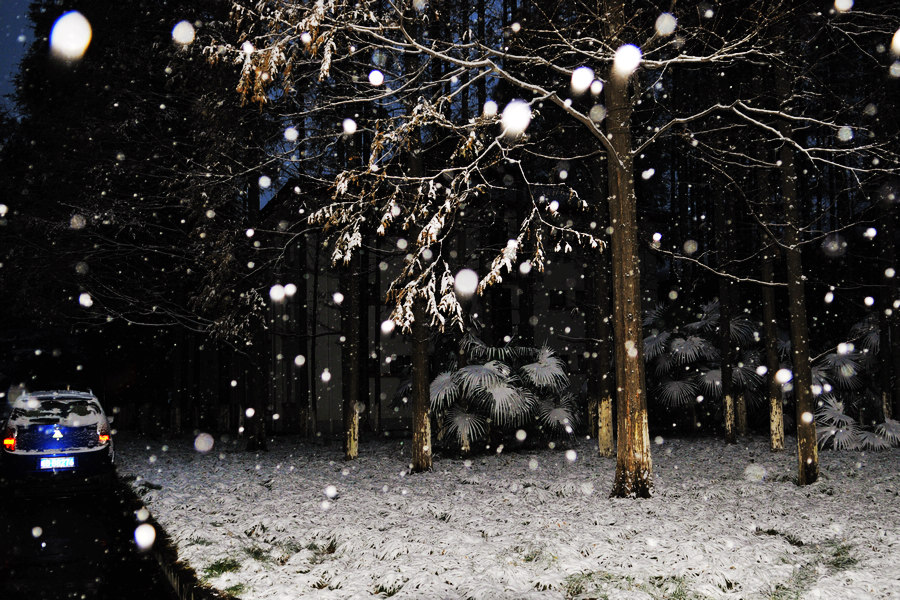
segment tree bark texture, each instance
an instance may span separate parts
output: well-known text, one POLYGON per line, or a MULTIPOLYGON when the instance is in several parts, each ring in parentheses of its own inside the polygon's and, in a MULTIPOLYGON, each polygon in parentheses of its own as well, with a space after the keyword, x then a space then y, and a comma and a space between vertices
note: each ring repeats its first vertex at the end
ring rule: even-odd
MULTIPOLYGON (((609 250, 597 251, 589 249, 587 258, 589 295, 586 305, 586 334, 589 341, 587 349, 590 354, 587 386, 588 390, 588 414, 590 435, 594 436, 597 441, 598 454, 605 457, 615 457, 615 441, 613 421, 613 405, 615 389, 615 378, 613 368, 613 341, 610 278, 611 263, 609 250)), ((601 191, 607 187, 607 175, 598 161, 597 168, 593 170, 595 190, 597 188, 595 218, 599 229, 610 225, 609 207, 601 191)))
MULTIPOLYGON (((729 444, 736 443, 735 405, 733 390, 732 372, 734 363, 734 351, 730 333, 731 325, 732 302, 731 281, 728 277, 719 276, 719 317, 718 326, 720 354, 720 382, 724 412, 725 441, 729 444)), ((728 238, 732 233, 727 223, 726 210, 724 198, 715 208, 716 241, 719 266, 720 270, 725 271, 727 267, 728 257, 728 238)))
MULTIPOLYGON (((615 153, 607 157, 609 188, 609 200, 612 229, 612 244, 615 352, 617 381, 617 420, 618 430, 616 475, 611 497, 650 497, 652 490, 652 473, 645 389, 641 299, 631 127, 632 104, 629 92, 629 78, 619 76, 611 71, 604 92, 608 112, 606 125, 615 153)), ((623 2, 608 2, 608 26, 614 40, 620 35, 625 23, 623 2)))
MULTIPOLYGON (((796 405, 798 449, 798 485, 810 485, 819 478, 818 451, 814 417, 815 407, 811 384, 811 372, 808 327, 805 297, 805 289, 801 255, 800 216, 796 169, 793 150, 789 142, 784 142, 779 152, 781 162, 782 196, 786 218, 785 237, 788 294, 789 300, 791 345, 793 370, 793 389, 796 405)), ((789 89, 783 74, 779 79, 781 98, 789 98, 789 89)), ((782 122, 780 127, 783 137, 789 140, 791 136, 790 124, 782 122)))
POLYGON ((343 268, 341 274, 341 288, 345 295, 345 300, 341 309, 342 332, 344 337, 342 348, 343 412, 344 453, 346 461, 358 458, 359 425, 360 371, 358 365, 360 359, 359 342, 359 287, 356 279, 359 256, 355 256, 348 265, 343 268))
MULTIPOLYGON (((766 377, 769 409, 770 439, 770 451, 775 452, 784 451, 783 393, 781 385, 774 379, 780 365, 777 349, 777 333, 775 303, 775 289, 771 286, 764 286, 762 290, 763 314, 767 372, 766 377)), ((777 251, 773 247, 765 251, 763 259, 762 274, 763 282, 774 283, 774 261, 773 254, 777 251)))
POLYGON ((413 305, 412 344, 412 388, 413 420, 412 461, 412 472, 421 472, 430 470, 432 466, 432 451, 430 405, 430 386, 428 350, 429 334, 426 311, 423 299, 417 299, 413 305))

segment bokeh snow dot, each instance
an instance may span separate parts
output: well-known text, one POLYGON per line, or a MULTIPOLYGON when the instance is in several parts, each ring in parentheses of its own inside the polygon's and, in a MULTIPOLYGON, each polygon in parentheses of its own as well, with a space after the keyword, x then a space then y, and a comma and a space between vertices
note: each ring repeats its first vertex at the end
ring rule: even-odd
POLYGON ((251 407, 249 407, 245 410, 245 414, 247 418, 252 418, 255 414, 255 409, 251 407))
POLYGON ((689 255, 694 254, 698 249, 698 243, 694 240, 688 240, 684 242, 683 247, 684 252, 689 255))
POLYGON ((329 485, 325 488, 324 492, 326 496, 330 499, 334 499, 338 494, 336 487, 333 485, 329 485))
POLYGON ((571 77, 571 87, 574 94, 581 94, 587 91, 590 87, 594 80, 594 72, 590 67, 582 66, 574 70, 571 77))
POLYGON ((383 84, 384 80, 384 76, 382 72, 378 69, 374 69, 368 74, 368 79, 371 85, 375 86, 379 86, 383 84))
POLYGON ((195 40, 195 29, 191 23, 183 20, 175 25, 172 31, 172 37, 175 42, 184 45, 189 45, 195 40))
POLYGON ((671 13, 662 13, 657 19, 655 23, 655 28, 657 33, 662 36, 670 35, 675 31, 677 24, 676 18, 671 13))
POLYGON ((497 115, 499 108, 498 104, 494 100, 489 100, 485 102, 483 110, 483 114, 488 117, 492 117, 497 115))
POLYGON ((613 69, 618 76, 623 77, 628 77, 637 69, 640 64, 642 57, 641 50, 636 46, 632 44, 627 44, 620 47, 616 52, 614 58, 613 69))
POLYGON ((92 30, 89 21, 80 13, 76 11, 70 11, 59 17, 53 25, 50 36, 50 46, 53 54, 67 60, 76 60, 82 57, 90 44, 92 36, 92 30))
POLYGON ((472 269, 461 269, 454 278, 454 289, 459 296, 466 297, 471 297, 476 291, 478 283, 478 275, 472 269))
POLYGON ((345 134, 351 135, 357 131, 357 125, 355 121, 351 118, 345 118, 342 123, 342 127, 345 134))
POLYGON ((196 451, 203 453, 209 452, 213 448, 214 442, 213 436, 207 433, 201 433, 197 435, 194 441, 194 446, 196 451))
POLYGON ((90 294, 86 293, 79 294, 79 304, 84 307, 89 308, 93 305, 93 300, 90 294))
POLYGON ((284 138, 288 141, 292 142, 297 140, 299 137, 299 131, 294 127, 287 127, 284 132, 284 138))
POLYGON ((756 482, 760 482, 764 480, 766 475, 766 470, 762 465, 752 464, 746 467, 744 471, 744 479, 747 481, 756 482))
POLYGON ((565 455, 567 460, 571 462, 574 462, 577 458, 577 453, 575 450, 571 449, 567 450, 565 455))
POLYGON ((845 12, 849 11, 853 8, 854 4, 854 0, 835 0, 834 5, 836 10, 840 12, 845 12))
POLYGON ((530 105, 526 102, 522 100, 511 100, 504 109, 501 118, 501 123, 504 129, 505 135, 514 137, 523 133, 527 128, 530 123, 532 116, 530 105))
POLYGON ((137 545, 141 550, 146 550, 152 547, 156 538, 156 532, 154 527, 148 523, 143 523, 137 527, 134 532, 134 538, 137 545))
POLYGON ((304 365, 306 362, 306 358, 303 354, 299 354, 295 356, 294 360, 294 364, 299 367, 304 365))
POLYGON ((783 368, 778 370, 775 374, 775 379, 778 383, 783 385, 791 381, 793 377, 792 371, 785 368, 783 368))

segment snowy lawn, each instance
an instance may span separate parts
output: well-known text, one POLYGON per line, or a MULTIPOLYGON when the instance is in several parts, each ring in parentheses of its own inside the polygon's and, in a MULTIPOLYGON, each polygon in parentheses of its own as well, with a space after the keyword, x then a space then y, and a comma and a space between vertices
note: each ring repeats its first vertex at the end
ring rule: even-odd
POLYGON ((241 445, 219 441, 209 453, 196 452, 193 439, 149 440, 120 435, 116 437, 118 467, 177 545, 180 556, 216 587, 246 599, 344 598, 606 598, 610 599, 691 598, 787 599, 791 598, 878 599, 900 597, 900 452, 820 452, 821 481, 802 489, 795 485, 795 440, 787 440, 792 451, 772 455, 761 437, 730 447, 717 440, 667 440, 654 447, 654 497, 649 500, 609 499, 616 461, 597 457, 588 441, 576 442, 574 459, 563 450, 509 451, 469 461, 437 455, 433 473, 408 474, 408 441, 363 442, 356 462, 343 462, 339 444, 315 447, 290 436, 274 438, 267 453, 240 452, 241 445))

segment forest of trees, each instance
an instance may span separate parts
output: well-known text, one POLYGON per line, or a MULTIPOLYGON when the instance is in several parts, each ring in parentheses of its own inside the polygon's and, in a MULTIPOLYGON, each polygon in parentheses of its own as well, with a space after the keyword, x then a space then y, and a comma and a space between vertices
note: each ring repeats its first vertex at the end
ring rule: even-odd
POLYGON ((199 427, 185 396, 234 398, 233 373, 248 381, 240 401, 258 415, 243 423, 252 448, 264 444, 275 355, 304 356, 292 371, 293 422, 310 437, 316 435, 319 308, 338 304, 345 454, 356 457, 361 427, 378 428, 377 416, 361 425, 359 406, 371 405, 368 358, 381 356, 377 306, 408 347, 413 469, 431 469, 433 444, 458 442, 465 452, 523 429, 528 412, 548 438, 588 433, 602 455, 618 457, 613 496, 649 496, 652 491, 651 429, 722 436, 729 443, 753 430, 770 436, 772 451, 784 450, 785 429, 797 438, 799 484, 818 479, 818 446, 878 445, 900 442, 900 340, 895 250, 900 167, 900 6, 887 0, 857 3, 767 0, 672 3, 641 1, 418 0, 353 2, 129 0, 127 9, 110 12, 99 0, 34 1, 30 8, 36 36, 17 76, 16 118, 3 122, 0 281, 5 292, 3 374, 11 385, 38 378, 33 348, 54 348, 104 372, 123 396, 160 388, 179 428, 199 427), (553 294, 549 269, 579 282, 573 312, 584 325, 568 353, 544 346, 535 299, 553 294), (61 61, 48 51, 50 29, 58 15, 76 9, 90 21, 94 36, 83 59, 61 61), (290 283, 310 302, 280 314, 272 286, 290 283), (337 277, 341 300, 331 302, 319 281, 337 277), (584 388, 569 394, 562 385, 575 370, 583 374, 584 388), (189 22, 191 41, 172 40, 173 26, 189 22), (471 291, 459 285, 464 268, 478 274, 471 291), (383 282, 384 298, 371 291, 371 281, 383 282), (291 347, 273 351, 272 335, 291 347))

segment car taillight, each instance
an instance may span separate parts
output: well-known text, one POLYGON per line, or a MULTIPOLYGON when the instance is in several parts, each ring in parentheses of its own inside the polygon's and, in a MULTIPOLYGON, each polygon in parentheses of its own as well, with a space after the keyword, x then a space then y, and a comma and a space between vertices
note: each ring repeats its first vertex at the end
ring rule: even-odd
POLYGON ((110 439, 110 429, 108 423, 102 423, 98 425, 98 439, 101 445, 109 443, 110 439))
POLYGON ((3 441, 4 449, 10 452, 14 452, 16 447, 16 440, 17 432, 14 427, 7 427, 4 432, 3 441))

